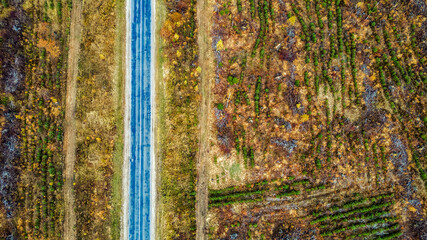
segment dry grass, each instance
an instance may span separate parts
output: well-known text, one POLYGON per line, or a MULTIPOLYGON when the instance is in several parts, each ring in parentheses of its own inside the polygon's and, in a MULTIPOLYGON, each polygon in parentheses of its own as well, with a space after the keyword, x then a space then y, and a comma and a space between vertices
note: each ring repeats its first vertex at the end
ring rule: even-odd
POLYGON ((123 77, 123 62, 124 47, 123 43, 124 31, 124 1, 85 1, 82 40, 82 49, 79 66, 78 92, 76 116, 77 122, 77 140, 78 144, 76 170, 76 182, 75 189, 76 195, 77 227, 78 239, 117 239, 120 235, 121 191, 121 174, 123 143, 122 91, 123 77))

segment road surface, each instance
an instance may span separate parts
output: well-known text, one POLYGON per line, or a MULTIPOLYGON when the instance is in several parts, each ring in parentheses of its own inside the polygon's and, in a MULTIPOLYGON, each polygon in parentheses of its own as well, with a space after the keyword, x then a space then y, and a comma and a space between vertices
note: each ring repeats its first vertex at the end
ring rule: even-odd
POLYGON ((128 79, 128 97, 129 111, 128 115, 129 119, 127 132, 129 153, 129 159, 125 159, 125 161, 129 160, 128 196, 123 196, 129 198, 124 207, 128 208, 124 215, 125 221, 123 230, 125 239, 137 240, 144 239, 151 239, 153 236, 150 230, 152 215, 150 205, 152 204, 150 191, 156 190, 151 188, 152 182, 151 169, 153 164, 151 160, 153 156, 152 121, 151 115, 152 103, 152 86, 151 82, 152 78, 152 40, 151 36, 152 28, 152 2, 148 1, 128 0, 127 2, 129 38, 128 39, 128 67, 130 67, 128 79))

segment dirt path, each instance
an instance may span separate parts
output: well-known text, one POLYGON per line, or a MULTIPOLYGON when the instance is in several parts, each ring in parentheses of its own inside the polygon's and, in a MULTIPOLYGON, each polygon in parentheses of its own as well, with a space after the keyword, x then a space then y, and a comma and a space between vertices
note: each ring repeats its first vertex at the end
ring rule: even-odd
POLYGON ((65 112, 64 135, 64 143, 63 148, 65 156, 65 180, 64 189, 65 211, 64 234, 64 240, 76 240, 76 232, 74 227, 76 222, 76 218, 74 210, 74 195, 73 191, 74 173, 74 169, 76 158, 76 125, 75 120, 76 98, 76 90, 78 71, 78 63, 80 48, 81 35, 82 3, 80 0, 73 0, 73 6, 71 14, 70 36, 69 43, 68 63, 67 74, 67 82, 65 112))
POLYGON ((200 112, 200 138, 199 157, 197 161, 197 184, 196 207, 196 225, 197 223, 196 239, 206 239, 206 232, 207 228, 206 224, 206 220, 208 208, 208 177, 207 166, 209 151, 209 139, 210 127, 209 114, 211 107, 211 81, 214 76, 214 66, 210 33, 211 33, 211 24, 213 9, 210 0, 199 0, 197 3, 198 34, 199 58, 199 64, 202 70, 201 75, 201 90, 202 100, 200 112))

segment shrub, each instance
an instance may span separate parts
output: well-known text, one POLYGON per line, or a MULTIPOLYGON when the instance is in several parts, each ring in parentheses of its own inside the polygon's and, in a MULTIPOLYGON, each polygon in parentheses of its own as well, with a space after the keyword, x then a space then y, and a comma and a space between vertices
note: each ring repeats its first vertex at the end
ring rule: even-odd
POLYGON ((315 163, 317 168, 320 169, 321 167, 321 163, 319 158, 316 158, 315 163))
POLYGON ((218 103, 217 106, 218 110, 223 110, 224 108, 224 107, 223 103, 218 103))
POLYGON ((229 75, 227 78, 227 80, 231 86, 232 85, 237 84, 239 81, 239 79, 233 76, 229 75))

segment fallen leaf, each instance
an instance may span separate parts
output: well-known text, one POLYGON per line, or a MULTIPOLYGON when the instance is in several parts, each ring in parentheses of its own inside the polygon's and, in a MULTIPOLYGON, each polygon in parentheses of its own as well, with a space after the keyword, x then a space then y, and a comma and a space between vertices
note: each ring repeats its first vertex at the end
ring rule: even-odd
POLYGON ((309 120, 309 116, 306 114, 305 114, 301 116, 301 121, 304 122, 308 121, 309 120))
POLYGON ((296 18, 297 17, 294 16, 290 17, 287 21, 292 25, 294 25, 296 20, 296 18))
POLYGON ((222 39, 221 39, 217 42, 216 46, 216 50, 219 51, 223 50, 224 48, 222 39))

